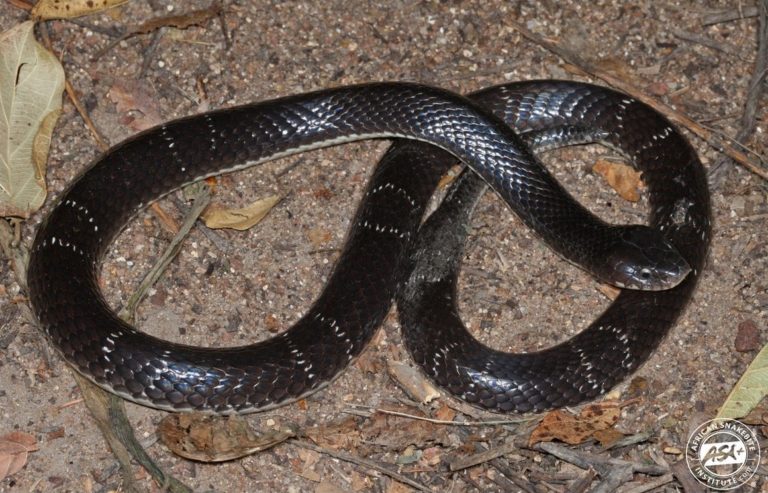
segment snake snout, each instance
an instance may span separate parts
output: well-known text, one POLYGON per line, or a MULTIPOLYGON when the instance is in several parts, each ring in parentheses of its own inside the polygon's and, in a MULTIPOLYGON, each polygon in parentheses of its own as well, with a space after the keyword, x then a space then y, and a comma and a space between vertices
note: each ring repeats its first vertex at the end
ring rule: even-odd
POLYGON ((608 281, 619 287, 638 290, 655 291, 671 289, 684 280, 691 271, 691 267, 674 246, 663 237, 659 231, 645 226, 627 226, 621 234, 621 242, 609 256, 608 266, 613 270, 608 275, 608 281))

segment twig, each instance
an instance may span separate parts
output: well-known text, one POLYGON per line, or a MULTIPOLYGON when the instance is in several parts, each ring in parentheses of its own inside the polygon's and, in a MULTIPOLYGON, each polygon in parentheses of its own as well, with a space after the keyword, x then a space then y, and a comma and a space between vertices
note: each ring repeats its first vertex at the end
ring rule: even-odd
POLYGON ((172 476, 168 475, 159 467, 152 460, 136 439, 132 428, 125 414, 124 401, 120 398, 104 391, 77 373, 73 372, 86 404, 93 416, 102 434, 109 444, 121 467, 123 480, 123 488, 127 491, 139 491, 134 482, 131 460, 135 459, 148 472, 164 491, 175 493, 189 493, 193 491, 172 476))
POLYGON ((633 476, 633 469, 631 465, 619 465, 611 468, 607 475, 603 475, 603 479, 592 491, 592 493, 612 493, 616 491, 619 486, 630 481, 633 476))
POLYGON ((122 35, 122 31, 112 25, 107 27, 87 22, 76 18, 72 19, 67 19, 67 21, 78 26, 103 35, 114 38, 122 35))
POLYGON ((673 30, 672 34, 676 37, 682 40, 687 41, 701 45, 714 50, 733 55, 737 57, 742 58, 740 50, 728 44, 719 42, 710 38, 694 33, 682 30, 673 30))
MULTIPOLYGON (((475 448, 480 451, 471 457, 480 458, 485 457, 491 465, 505 477, 516 485, 516 489, 528 493, 537 493, 536 487, 524 477, 521 471, 513 469, 506 458, 502 457, 498 452, 506 452, 505 454, 514 450, 520 450, 515 446, 510 447, 512 440, 503 445, 494 449, 491 451, 480 443, 476 443, 475 448)), ((470 435, 470 431, 466 428, 459 428, 458 433, 462 438, 467 439, 470 435)), ((505 487, 503 491, 513 491, 513 488, 505 487)), ((458 465, 458 460, 453 462, 458 465)), ((469 480, 469 475, 464 477, 469 480)))
POLYGON ((138 79, 143 79, 148 71, 162 40, 164 34, 166 30, 164 27, 157 30, 152 33, 150 42, 146 49, 144 50, 143 59, 140 69, 137 76, 138 79))
POLYGON ((462 456, 450 461, 449 462, 449 471, 457 471, 478 465, 508 454, 517 449, 517 447, 511 440, 498 447, 488 449, 469 456, 462 456))
POLYGON ((160 30, 165 27, 173 27, 179 29, 185 29, 192 26, 199 26, 204 24, 213 17, 217 17, 221 10, 221 4, 217 1, 213 1, 208 7, 181 14, 176 14, 167 16, 157 17, 144 22, 128 30, 121 36, 113 40, 104 48, 95 54, 92 58, 97 59, 122 41, 134 36, 142 34, 148 34, 152 32, 160 30))
MULTIPOLYGON (((768 72, 768 0, 760 0, 759 7, 758 50, 752 75, 749 83, 747 96, 740 124, 740 128, 735 138, 737 142, 742 143, 746 142, 756 129, 756 122, 757 106, 764 89, 763 82, 768 72)), ((724 180, 730 161, 726 158, 721 158, 710 169, 710 181, 714 187, 721 185, 724 180)))
MULTIPOLYGON (((133 485, 133 475, 131 471, 131 458, 136 459, 167 492, 184 493, 191 491, 173 477, 164 473, 137 444, 134 434, 125 414, 123 402, 119 397, 108 394, 75 372, 73 372, 86 404, 93 415, 99 427, 121 465, 125 491, 138 491, 133 485)), ((6 240, 15 238, 11 226, 4 220, 0 220, 0 251, 10 259, 15 259, 12 263, 14 271, 20 285, 24 286, 28 261, 28 250, 23 244, 14 244, 6 240)), ((60 406, 67 407, 80 401, 71 401, 60 406)), ((29 312, 30 323, 37 324, 33 316, 29 312)))
MULTIPOLYGON (((156 201, 150 207, 150 208, 160 222, 160 223, 170 234, 177 235, 179 232, 179 226, 175 219, 168 214, 156 201)), ((185 216, 188 213, 184 212, 185 216)))
POLYGON ((536 491, 533 487, 514 475, 509 477, 505 475, 495 474, 490 477, 491 480, 502 488, 502 491, 524 491, 527 493, 536 493, 536 491))
POLYGON ((671 474, 666 474, 646 483, 639 486, 624 490, 622 493, 644 493, 660 487, 673 481, 675 477, 671 474))
POLYGON ((536 489, 534 485, 522 477, 521 473, 512 469, 509 464, 504 458, 499 457, 490 461, 490 464, 499 471, 507 478, 511 480, 518 488, 528 493, 536 493, 536 489))
MULTIPOLYGON (((93 136, 100 150, 104 151, 108 149, 109 145, 106 140, 97 129, 83 105, 81 103, 74 88, 67 78, 65 81, 65 90, 68 96, 93 136)), ((53 53, 55 53, 51 42, 46 23, 42 23, 40 31, 47 49, 53 53)))
POLYGON ((131 296, 125 306, 118 315, 123 319, 133 322, 135 311, 138 304, 144 297, 148 291, 161 277, 169 265, 178 254, 184 241, 202 212, 209 205, 211 197, 210 190, 203 181, 189 186, 197 189, 194 200, 194 204, 189 211, 175 236, 163 254, 145 276, 138 287, 131 296))
POLYGON ((618 440, 610 445, 605 447, 604 450, 608 450, 627 446, 645 442, 649 440, 652 435, 652 432, 642 432, 622 438, 623 439, 618 440))
POLYGON ((551 442, 543 442, 535 445, 532 449, 542 451, 550 454, 564 461, 575 465, 583 469, 587 469, 593 467, 600 472, 602 476, 609 474, 613 467, 622 466, 631 466, 633 472, 657 476, 668 473, 670 469, 653 464, 647 464, 612 458, 605 458, 568 448, 559 444, 551 442))
POLYGON ((510 24, 526 38, 554 53, 570 64, 586 73, 599 78, 611 85, 647 104, 664 115, 675 123, 684 127, 701 138, 711 146, 717 150, 724 153, 756 175, 768 180, 768 171, 752 163, 747 155, 695 121, 682 112, 674 109, 645 94, 640 88, 629 82, 623 80, 610 72, 583 58, 578 54, 562 46, 547 40, 519 24, 510 20, 510 24))
POLYGON ((706 15, 702 20, 702 24, 705 26, 737 20, 758 16, 758 11, 757 7, 752 6, 750 7, 741 7, 713 13, 706 15))
POLYGON ((13 6, 17 8, 29 11, 33 8, 33 5, 25 1, 21 0, 8 0, 9 3, 13 6))
POLYGON ((574 482, 569 485, 568 489, 569 493, 582 493, 587 490, 594 480, 598 473, 592 468, 590 468, 586 471, 578 478, 574 482))
POLYGON ((529 474, 532 480, 535 480, 543 482, 560 483, 565 483, 571 481, 577 480, 579 477, 575 472, 552 472, 544 471, 535 466, 531 466, 529 474))
POLYGON ((692 475, 686 460, 684 459, 670 465, 670 469, 672 474, 682 486, 684 491, 687 493, 704 493, 707 489, 692 475))
MULTIPOLYGON (((221 253, 227 253, 232 250, 232 246, 228 239, 224 237, 211 228, 207 227, 203 221, 201 221, 196 224, 198 229, 221 253)), ((181 200, 175 196, 172 199, 175 205, 181 213, 185 215, 189 213, 189 207, 181 200)))
POLYGON ((80 398, 72 400, 71 400, 58 406, 57 409, 60 410, 75 406, 84 402, 84 398, 80 398))
MULTIPOLYGON (((448 420, 443 420, 425 417, 394 411, 379 408, 375 408, 359 405, 357 407, 365 409, 372 413, 374 412, 429 422, 435 424, 458 426, 494 426, 516 424, 527 423, 539 418, 538 417, 524 418, 512 420, 478 421, 471 421, 463 422, 448 420)), ((347 410, 343 411, 350 414, 361 415, 353 410, 347 410)))
POLYGON ((402 483, 410 486, 420 491, 431 491, 428 487, 406 476, 395 471, 379 462, 354 456, 343 452, 333 450, 318 446, 303 440, 294 440, 290 442, 294 445, 336 458, 337 459, 373 469, 394 479, 402 483))

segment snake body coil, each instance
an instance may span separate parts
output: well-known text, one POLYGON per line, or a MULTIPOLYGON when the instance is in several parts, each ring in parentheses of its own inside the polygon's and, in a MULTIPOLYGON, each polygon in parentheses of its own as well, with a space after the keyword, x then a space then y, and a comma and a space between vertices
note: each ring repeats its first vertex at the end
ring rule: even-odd
MULTIPOLYGON (((487 351, 456 328, 407 338, 410 350, 428 373, 454 393, 496 411, 540 409, 592 398, 627 375, 648 357, 685 306, 704 261, 709 240, 709 202, 703 171, 691 147, 663 118, 640 103, 612 91, 585 84, 536 82, 501 86, 476 95, 478 102, 519 131, 544 130, 543 136, 573 129, 624 150, 641 170, 650 192, 652 230, 634 226, 613 226, 600 221, 572 199, 531 154, 517 134, 482 107, 445 91, 412 84, 392 83, 346 87, 212 112, 178 120, 137 135, 109 151, 71 186, 41 226, 34 242, 28 276, 31 304, 48 337, 75 369, 102 387, 135 402, 162 409, 207 411, 225 414, 266 409, 301 398, 325 386, 362 351, 385 316, 398 286, 400 261, 420 223, 423 210, 443 171, 458 156, 495 189, 530 226, 563 256, 609 281, 629 286, 667 287, 690 275, 672 291, 624 292, 604 316, 610 319, 571 344, 508 366, 497 353, 487 363, 479 360, 487 351), (152 200, 195 180, 305 150, 370 137, 400 137, 428 142, 448 153, 424 145, 395 145, 377 168, 337 266, 322 295, 296 325, 275 338, 254 345, 220 349, 173 344, 142 333, 115 317, 98 290, 97 273, 108 245, 135 213, 152 200), (467 361, 480 366, 458 368, 467 361)), ((414 296, 400 301, 410 314, 411 299, 421 298, 427 302, 413 321, 425 317, 442 324, 434 285, 451 285, 450 277, 424 286, 419 275, 402 290, 414 296)), ((426 271, 434 270, 435 262, 428 259, 426 271)))

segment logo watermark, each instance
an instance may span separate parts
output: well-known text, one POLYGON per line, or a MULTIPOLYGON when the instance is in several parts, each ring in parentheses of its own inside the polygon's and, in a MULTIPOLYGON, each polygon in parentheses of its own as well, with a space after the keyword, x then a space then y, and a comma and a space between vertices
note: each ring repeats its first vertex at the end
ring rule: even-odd
POLYGON ((688 467, 695 478, 704 485, 715 490, 729 490, 734 489, 744 484, 752 478, 756 471, 760 461, 760 452, 757 438, 753 431, 739 421, 727 419, 713 419, 702 424, 690 435, 686 449, 686 459, 688 467))

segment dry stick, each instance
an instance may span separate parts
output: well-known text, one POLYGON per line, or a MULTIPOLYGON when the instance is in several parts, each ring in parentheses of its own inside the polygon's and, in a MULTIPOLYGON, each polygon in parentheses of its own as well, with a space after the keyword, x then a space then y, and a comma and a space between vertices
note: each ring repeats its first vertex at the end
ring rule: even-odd
POLYGON ((139 79, 143 79, 148 71, 161 42, 166 29, 164 27, 157 30, 152 33, 150 42, 143 54, 143 61, 137 77, 139 79))
POLYGON ((699 482, 690 470, 686 460, 684 459, 674 463, 670 467, 671 472, 673 475, 682 486, 685 493, 703 493, 707 490, 702 483, 699 482))
MULTIPOLYGON (((104 151, 108 149, 109 145, 95 126, 86 110, 81 103, 77 95, 75 90, 67 78, 65 81, 65 90, 70 99, 96 141, 97 144, 101 151, 104 151)), ((40 31, 47 49, 52 53, 56 54, 53 49, 48 30, 48 23, 41 23, 40 31)))
POLYGON ((633 469, 631 465, 621 465, 612 467, 607 475, 602 475, 603 479, 590 493, 612 493, 616 491, 618 487, 630 481, 633 476, 633 469))
POLYGON ((453 472, 457 471, 478 465, 508 454, 514 451, 518 448, 511 440, 498 447, 488 449, 472 455, 459 457, 449 462, 449 470, 453 472))
POLYGON ((647 95, 638 87, 631 83, 623 80, 612 73, 585 59, 567 48, 547 40, 515 22, 510 22, 512 26, 526 38, 533 42, 554 53, 570 64, 584 72, 600 79, 645 103, 664 115, 673 122, 686 128, 717 150, 724 153, 756 175, 768 180, 768 171, 752 163, 747 155, 728 142, 723 140, 718 134, 704 127, 683 113, 670 107, 647 95))
POLYGON ((20 9, 26 10, 30 12, 33 7, 33 5, 32 5, 27 2, 20 0, 8 0, 8 1, 11 5, 20 9))
MULTIPOLYGON (((450 420, 443 420, 419 416, 390 410, 359 405, 358 407, 366 409, 370 412, 374 412, 428 422, 435 424, 458 426, 492 426, 516 424, 527 423, 534 420, 539 419, 539 415, 529 418, 524 418, 512 420, 478 421, 459 422, 450 420)), ((361 415, 363 414, 348 409, 346 412, 350 414, 361 415)), ((365 416, 370 417, 370 413, 365 416)))
POLYGON ((737 48, 731 45, 714 40, 705 36, 702 36, 698 34, 682 30, 673 30, 672 34, 676 37, 682 40, 692 42, 706 47, 711 49, 735 56, 742 59, 741 53, 737 48))
POLYGON ((651 438, 652 434, 651 432, 642 432, 633 435, 627 436, 605 447, 604 446, 604 450, 608 450, 627 446, 645 442, 651 438))
MULTIPOLYGON (((748 92, 740 124, 740 128, 735 138, 736 142, 743 143, 754 133, 756 126, 757 105, 764 90, 763 82, 768 72, 768 0, 760 0, 759 7, 758 47, 754 70, 748 86, 748 92)), ((721 157, 711 168, 709 173, 710 181, 715 188, 723 183, 730 160, 721 157)))
POLYGON ((97 129, 86 110, 81 103, 74 89, 69 80, 65 80, 65 89, 71 101, 82 118, 87 127, 93 136, 100 150, 104 151, 108 149, 109 145, 106 140, 97 129))
POLYGON ((221 11, 221 4, 217 1, 213 1, 209 7, 180 14, 176 14, 167 16, 153 18, 134 27, 122 35, 111 42, 104 48, 95 54, 93 58, 97 59, 122 41, 134 36, 142 34, 147 34, 165 27, 173 27, 179 29, 184 29, 194 26, 200 26, 204 24, 213 17, 217 17, 221 11))
POLYGON ((498 457, 490 461, 490 464, 504 475, 508 479, 512 481, 517 487, 528 493, 536 493, 536 488, 531 482, 523 478, 520 472, 513 470, 505 459, 498 457))
MULTIPOLYGON (((523 477, 520 471, 514 470, 503 456, 504 455, 518 449, 518 447, 512 445, 513 441, 509 441, 496 448, 490 449, 486 449, 482 444, 475 444, 475 448, 481 451, 466 459, 457 459, 449 461, 449 469, 453 471, 463 467, 470 467, 487 461, 508 480, 513 482, 519 489, 528 493, 536 493, 536 489, 533 484, 523 477)), ((469 431, 465 428, 459 430, 460 436, 466 439, 469 435, 469 431)), ((470 479, 467 475, 464 479, 470 479)))
POLYGON ((144 277, 129 299, 124 308, 120 311, 119 316, 133 324, 136 309, 138 305, 152 286, 158 281, 181 250, 182 245, 197 221, 200 215, 210 203, 211 197, 210 190, 204 182, 199 182, 189 186, 195 189, 193 206, 187 214, 179 230, 158 260, 144 277))
POLYGON ((543 451, 556 457, 564 461, 585 469, 593 467, 603 475, 608 474, 613 467, 622 466, 631 466, 633 472, 657 476, 668 473, 670 469, 653 464, 647 464, 612 458, 605 458, 595 455, 571 449, 561 445, 551 442, 541 442, 532 447, 535 450, 543 451))
POLYGON ((289 443, 304 448, 348 462, 373 469, 382 473, 402 483, 410 486, 420 491, 431 491, 428 487, 408 477, 393 470, 389 467, 379 462, 354 456, 343 452, 333 450, 318 446, 303 440, 294 440, 289 443))
POLYGON ((671 474, 666 474, 654 480, 636 487, 624 490, 623 493, 644 493, 660 487, 666 485, 674 480, 674 476, 670 473, 671 474))
MULTIPOLYGON (((77 372, 73 372, 86 404, 119 463, 126 491, 140 491, 134 486, 131 462, 132 457, 143 466, 163 488, 174 493, 185 493, 191 491, 180 482, 157 467, 139 445, 127 420, 122 399, 107 393, 80 376, 77 372)), ((24 287, 28 261, 28 249, 23 245, 12 245, 14 235, 7 221, 0 220, 0 246, 4 255, 12 260, 13 269, 19 283, 24 287)), ((37 325, 36 321, 30 310, 25 311, 30 324, 37 325)), ((71 402, 63 406, 69 406, 71 402)))
MULTIPOLYGON (((124 403, 122 399, 106 392, 75 372, 75 376, 87 405, 120 464, 124 480, 132 476, 130 456, 143 466, 161 487, 173 492, 192 492, 189 488, 172 476, 167 474, 151 460, 133 434, 133 430, 126 416, 124 403)), ((185 218, 184 225, 164 253, 146 275, 140 286, 129 300, 125 309, 120 312, 123 319, 133 320, 136 307, 146 291, 157 281, 180 250, 180 244, 187 235, 202 211, 210 199, 207 186, 202 184, 195 198, 195 204, 185 218)))
POLYGON ((569 493, 581 493, 587 490, 590 486, 596 477, 598 473, 592 468, 587 469, 581 476, 568 486, 569 493))
POLYGON ((135 485, 130 465, 133 458, 146 469, 163 490, 175 493, 191 493, 192 490, 172 476, 167 474, 152 461, 135 437, 133 430, 125 414, 124 400, 102 390, 77 373, 73 372, 86 404, 103 435, 121 466, 128 465, 123 471, 123 488, 127 491, 140 491, 135 485))
MULTIPOLYGON (((122 400, 117 397, 107 393, 86 379, 80 377, 77 373, 73 372, 90 411, 119 462, 123 478, 126 484, 131 484, 132 468, 130 457, 136 459, 165 490, 176 492, 183 492, 192 491, 173 477, 168 475, 154 463, 140 446, 134 437, 131 426, 127 418, 122 400)), ((98 131, 85 110, 70 83, 66 81, 65 88, 73 104, 87 125, 101 150, 106 150, 109 146, 98 131)), ((49 50, 53 53, 52 45, 48 34, 47 25, 43 22, 41 32, 44 40, 49 50)))
POLYGON ((717 12, 707 15, 702 20, 702 24, 705 26, 753 17, 758 16, 758 11, 757 7, 751 6, 750 7, 740 8, 717 12))

